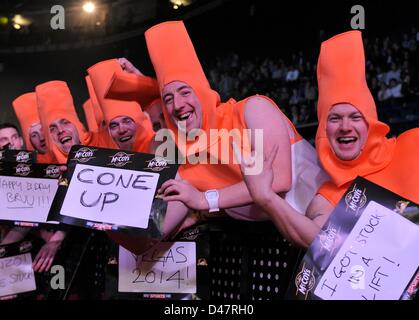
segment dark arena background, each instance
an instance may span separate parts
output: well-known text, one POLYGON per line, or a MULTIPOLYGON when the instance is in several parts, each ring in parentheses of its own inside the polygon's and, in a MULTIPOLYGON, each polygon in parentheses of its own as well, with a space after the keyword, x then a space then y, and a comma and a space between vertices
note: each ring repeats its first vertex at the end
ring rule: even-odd
MULTIPOLYGON (((220 93, 223 101, 232 97, 237 100, 255 94, 263 94, 272 98, 305 138, 313 144, 317 126, 316 104, 317 100, 316 66, 321 42, 338 33, 351 30, 352 6, 361 5, 365 10, 365 25, 362 31, 366 55, 367 81, 376 103, 379 119, 391 126, 390 136, 396 136, 408 129, 419 127, 419 1, 327 1, 205 0, 94 0, 95 9, 91 14, 83 10, 84 0, 51 1, 43 0, 0 0, 0 122, 18 123, 12 108, 12 101, 22 93, 31 91, 40 83, 51 80, 67 80, 80 119, 85 122, 82 104, 89 98, 85 81, 86 69, 99 61, 124 56, 146 75, 154 76, 145 42, 144 31, 155 24, 166 20, 184 20, 186 26, 211 86, 220 93), (52 5, 62 5, 65 10, 65 29, 53 30, 50 25, 52 5)), ((215 221, 180 234, 178 240, 195 239, 197 243, 197 256, 202 264, 197 266, 198 292, 191 298, 227 300, 283 300, 292 275, 303 252, 286 241, 270 223, 249 223, 241 221, 215 221)), ((116 267, 109 263, 108 254, 112 249, 112 244, 102 244, 103 238, 90 240, 93 247, 101 250, 78 270, 86 273, 86 282, 81 284, 82 299, 148 299, 154 295, 122 294, 117 292, 116 267)), ((52 293, 49 299, 62 299, 63 295, 52 293)), ((168 294, 156 298, 185 298, 168 294)))

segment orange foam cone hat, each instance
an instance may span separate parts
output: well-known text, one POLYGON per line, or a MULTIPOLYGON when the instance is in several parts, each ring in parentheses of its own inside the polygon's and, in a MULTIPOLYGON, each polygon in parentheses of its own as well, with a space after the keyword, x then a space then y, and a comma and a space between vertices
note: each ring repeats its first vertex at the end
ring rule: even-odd
MULTIPOLYGON (((217 129, 217 122, 216 109, 220 101, 219 94, 211 89, 208 82, 186 29, 182 21, 171 21, 156 25, 146 31, 145 36, 149 54, 156 73, 157 79, 161 93, 164 87, 168 84, 174 81, 180 81, 186 83, 193 89, 199 100, 202 108, 202 121, 201 128, 210 138, 210 129, 217 129)), ((166 109, 162 108, 167 126, 175 135, 174 140, 181 150, 183 150, 183 144, 186 144, 186 156, 190 149, 193 154, 194 141, 182 141, 181 135, 179 135, 177 126, 172 120, 166 109)), ((208 138, 208 147, 210 141, 215 141, 208 138)))
POLYGON ((150 77, 129 73, 118 69, 113 75, 110 82, 108 90, 105 94, 105 98, 110 99, 133 101, 137 101, 141 105, 143 109, 155 100, 160 97, 159 87, 156 79, 150 77))
POLYGON ((143 152, 148 152, 150 142, 154 134, 150 120, 142 111, 141 106, 136 102, 111 99, 106 99, 105 95, 108 90, 110 81, 116 71, 122 71, 121 67, 116 59, 112 59, 97 63, 88 69, 89 76, 91 80, 96 96, 101 107, 107 124, 116 117, 123 116, 127 116, 133 119, 135 123, 139 126, 137 132, 136 140, 134 146, 134 151, 143 152))
MULTIPOLYGON (((87 146, 91 140, 91 135, 84 127, 77 115, 74 105, 71 93, 65 81, 54 80, 36 86, 36 91, 38 106, 38 111, 43 128, 47 133, 49 127, 52 122, 58 119, 66 119, 72 123, 76 128, 78 132, 80 143, 87 146)), ((67 155, 54 144, 49 133, 46 136, 49 145, 55 157, 59 163, 66 163, 67 159, 67 155)))
MULTIPOLYGON (((97 98, 94 90, 93 85, 89 76, 86 76, 85 79, 88 90, 90 103, 89 102, 87 106, 91 105, 91 108, 93 112, 94 118, 90 119, 91 123, 92 121, 92 126, 97 129, 97 131, 88 129, 93 132, 97 132, 105 128, 105 124, 106 126, 104 115, 97 98), (96 125, 93 124, 93 121, 95 121, 96 125)), ((90 129, 89 121, 90 120, 87 120, 89 127, 90 129)), ((90 115, 91 117, 91 111, 90 113, 89 111, 90 115)))

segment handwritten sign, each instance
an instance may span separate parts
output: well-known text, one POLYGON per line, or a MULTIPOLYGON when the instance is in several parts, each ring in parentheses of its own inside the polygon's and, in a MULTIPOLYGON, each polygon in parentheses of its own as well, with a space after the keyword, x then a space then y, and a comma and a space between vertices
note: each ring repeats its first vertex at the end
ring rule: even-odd
POLYGON ((133 232, 141 236, 157 238, 162 236, 166 217, 167 203, 157 196, 156 192, 165 181, 175 178, 178 166, 173 160, 157 157, 153 154, 141 153, 102 148, 74 145, 69 152, 66 176, 61 178, 57 193, 54 199, 48 218, 72 225, 99 230, 116 230, 124 232, 133 232))
POLYGON ((193 242, 161 242, 142 255, 137 256, 121 247, 119 249, 119 271, 118 292, 139 292, 162 293, 196 293, 196 244, 193 242))
POLYGON ((105 223, 121 224, 127 226, 141 228, 147 228, 151 208, 159 177, 159 174, 151 172, 144 172, 124 169, 100 167, 91 165, 77 164, 61 210, 61 214, 71 217, 93 221, 101 221, 105 223))
POLYGON ((417 252, 419 245, 419 205, 405 199, 392 192, 361 177, 357 177, 347 190, 310 246, 297 269, 288 290, 288 297, 296 299, 372 300, 387 299, 400 299, 405 300, 414 298, 418 283, 414 279, 418 273, 419 259, 417 252))
POLYGON ((10 162, 25 163, 35 163, 36 161, 37 153, 36 151, 22 150, 17 150, 5 149, 7 150, 0 151, 0 161, 10 162))
POLYGON ((399 299, 412 276, 419 265, 419 255, 413 254, 419 247, 419 227, 394 212, 375 202, 371 201, 323 275, 314 293, 323 299, 343 299, 358 300, 399 299))
MULTIPOLYGON (((40 223, 47 223, 48 213, 58 187, 57 180, 53 179, 50 179, 27 177, 0 176, 0 220, 21 221, 40 223)), ((52 221, 48 223, 58 223, 52 221)))
POLYGON ((0 260, 0 297, 10 295, 36 290, 35 278, 34 273, 32 267, 32 259, 30 253, 26 253, 18 255, 2 258, 0 260))

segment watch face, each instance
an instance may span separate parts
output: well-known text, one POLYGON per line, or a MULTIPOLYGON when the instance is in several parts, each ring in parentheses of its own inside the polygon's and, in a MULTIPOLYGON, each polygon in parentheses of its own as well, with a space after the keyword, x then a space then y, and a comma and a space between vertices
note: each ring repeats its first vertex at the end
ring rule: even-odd
POLYGON ((210 199, 216 199, 218 196, 217 192, 213 191, 209 191, 208 193, 207 191, 207 198, 210 199))

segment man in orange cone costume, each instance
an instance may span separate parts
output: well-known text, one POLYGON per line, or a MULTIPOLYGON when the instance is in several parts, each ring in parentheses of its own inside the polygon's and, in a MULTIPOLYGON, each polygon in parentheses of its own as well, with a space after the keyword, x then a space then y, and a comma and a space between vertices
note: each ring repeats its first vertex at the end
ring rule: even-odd
MULTIPOLYGON (((252 196, 270 215, 283 234, 290 240, 303 247, 309 246, 350 184, 357 176, 361 176, 411 201, 419 203, 419 171, 417 165, 419 158, 419 129, 417 128, 404 132, 396 139, 385 138, 390 128, 385 124, 378 121, 375 104, 367 85, 365 75, 365 59, 361 31, 350 31, 336 36, 322 43, 317 72, 319 91, 318 111, 319 125, 316 137, 316 148, 323 167, 332 179, 323 184, 307 209, 307 216, 297 216, 289 206, 268 187, 272 178, 272 155, 265 158, 264 172, 258 176, 244 176, 252 196)), ((249 164, 243 163, 242 170, 249 164)))
MULTIPOLYGON (((123 71, 117 59, 112 59, 97 63, 88 69, 89 77, 101 108, 110 134, 117 149, 147 153, 149 153, 155 135, 150 119, 143 113, 140 103, 150 104, 150 100, 155 99, 156 93, 156 85, 155 81, 148 77, 129 74, 123 71), (125 97, 126 100, 122 100, 106 98, 106 94, 109 90, 109 84, 117 93, 122 87, 122 90, 131 90, 130 84, 135 84, 135 95, 131 96, 117 95, 118 98, 125 97), (116 83, 112 79, 120 79, 124 81, 116 83)), ((144 236, 138 236, 117 232, 106 232, 114 240, 130 251, 139 254, 143 252, 155 243, 162 239, 151 239, 144 236)), ((186 214, 187 210, 183 205, 183 210, 176 210, 176 212, 181 211, 185 213, 172 218, 173 206, 178 207, 182 204, 169 204, 166 215, 162 232, 166 236, 176 227, 186 214)))
POLYGON ((105 94, 109 89, 109 85, 115 73, 124 72, 119 64, 117 59, 112 59, 97 63, 88 69, 89 77, 91 79, 94 90, 105 119, 111 137, 119 149, 140 152, 149 152, 151 140, 153 140, 154 134, 150 120, 143 112, 140 104, 134 101, 127 101, 105 98, 105 94))
POLYGON ((109 136, 104 132, 88 132, 80 121, 76 113, 70 91, 67 85, 64 81, 50 81, 36 86, 36 92, 38 104, 38 109, 42 125, 48 131, 47 138, 51 149, 58 163, 66 163, 69 150, 73 145, 78 144, 89 146, 107 147, 111 146, 109 136))
POLYGON ((247 220, 263 220, 268 218, 259 207, 255 206, 240 173, 240 166, 233 161, 233 151, 228 135, 232 132, 239 132, 238 139, 245 153, 255 148, 258 142, 263 144, 263 152, 268 155, 275 145, 282 151, 275 157, 273 188, 277 193, 281 193, 298 211, 303 213, 318 187, 327 178, 318 165, 314 149, 298 134, 290 121, 281 112, 271 99, 261 96, 253 96, 238 102, 233 99, 221 104, 218 94, 210 88, 185 27, 182 21, 173 21, 157 25, 146 31, 145 35, 148 49, 157 77, 164 106, 163 111, 167 127, 172 132, 174 140, 186 159, 186 163, 180 166, 179 173, 181 180, 171 180, 164 183, 160 191, 164 194, 166 201, 180 201, 192 209, 213 212, 223 208, 232 217, 247 220), (244 133, 248 128, 253 132, 257 129, 262 130, 265 138, 258 141, 244 133), (228 161, 212 163, 213 159, 222 159, 222 152, 228 151, 228 161), (196 154, 200 154, 200 159, 207 160, 207 163, 189 161, 196 154), (183 133, 194 135, 195 139, 184 139, 183 133), (223 145, 226 135, 228 143, 223 145))
POLYGON ((46 140, 45 133, 39 119, 38 112, 37 101, 35 92, 29 92, 17 97, 12 104, 16 115, 19 121, 22 132, 23 139, 28 150, 36 150, 38 153, 37 158, 37 162, 42 163, 54 163, 55 160, 51 152, 49 152, 48 146, 46 140))
POLYGON ((409 200, 419 203, 419 171, 417 166, 419 159, 419 128, 406 131, 397 138, 389 139, 385 137, 389 131, 388 125, 378 121, 375 103, 367 86, 365 78, 365 60, 361 32, 357 31, 351 31, 336 36, 322 44, 318 65, 318 80, 319 90, 318 113, 319 125, 316 137, 316 147, 322 164, 331 177, 331 181, 322 186, 319 192, 335 206, 356 176, 361 176, 409 200), (368 136, 360 151, 359 155, 349 160, 341 160, 345 155, 338 156, 339 152, 350 152, 353 145, 354 150, 359 139, 348 146, 347 141, 341 141, 346 136, 353 136, 349 128, 342 127, 333 137, 333 109, 339 104, 348 104, 355 108, 361 114, 368 126, 368 136))

